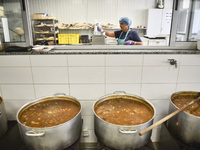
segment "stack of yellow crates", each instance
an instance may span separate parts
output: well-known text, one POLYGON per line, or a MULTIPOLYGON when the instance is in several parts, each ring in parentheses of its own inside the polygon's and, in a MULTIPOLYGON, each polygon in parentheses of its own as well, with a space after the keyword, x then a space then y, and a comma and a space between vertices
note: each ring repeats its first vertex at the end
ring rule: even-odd
POLYGON ((69 34, 61 33, 63 34, 58 34, 58 44, 79 44, 79 42, 80 34, 77 33, 73 34, 69 34))

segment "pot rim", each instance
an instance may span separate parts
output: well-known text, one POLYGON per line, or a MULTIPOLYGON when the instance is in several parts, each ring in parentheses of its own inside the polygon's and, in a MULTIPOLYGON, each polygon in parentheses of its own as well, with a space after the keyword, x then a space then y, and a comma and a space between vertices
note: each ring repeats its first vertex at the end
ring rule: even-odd
MULTIPOLYGON (((148 124, 150 122, 155 118, 156 112, 155 107, 147 100, 146 100, 143 98, 139 96, 132 94, 127 93, 123 91, 122 92, 124 93, 118 94, 114 92, 112 94, 108 94, 101 97, 95 102, 94 103, 92 109, 95 116, 99 119, 105 123, 112 125, 114 125, 118 127, 123 127, 127 128, 132 127, 130 128, 134 127, 138 127, 142 125, 148 124), (118 96, 122 95, 121 96, 125 95, 123 96, 132 96, 140 99, 148 103, 152 108, 154 112, 154 114, 152 118, 148 121, 144 123, 136 125, 119 125, 111 123, 108 122, 102 119, 95 113, 94 108, 95 105, 104 98, 111 96, 113 95, 114 97, 114 95, 118 96)), ((118 92, 117 90, 116 92, 118 92)))
POLYGON ((52 95, 50 96, 46 96, 38 98, 29 102, 25 104, 18 110, 16 115, 17 121, 19 124, 25 127, 37 129, 39 129, 37 130, 44 129, 42 130, 47 129, 55 128, 65 125, 67 123, 71 122, 73 120, 81 113, 82 109, 81 103, 74 97, 67 95, 65 95, 65 94, 61 96, 62 95, 56 96, 56 95, 55 93, 53 97, 52 95), (21 110, 25 107, 31 104, 35 104, 35 102, 48 98, 56 98, 54 97, 59 97, 57 98, 64 97, 69 98, 75 100, 80 106, 80 110, 75 117, 74 117, 70 120, 68 120, 68 121, 61 124, 55 126, 47 127, 40 128, 27 126, 23 124, 19 121, 19 117, 18 116, 21 110))
MULTIPOLYGON (((200 93, 197 91, 180 91, 176 92, 171 95, 170 102, 177 110, 180 109, 180 108, 175 105, 172 101, 172 96, 177 95, 183 93, 200 93)), ((179 113, 184 113, 191 116, 191 117, 200 118, 200 116, 197 116, 184 111, 183 111, 179 113)))

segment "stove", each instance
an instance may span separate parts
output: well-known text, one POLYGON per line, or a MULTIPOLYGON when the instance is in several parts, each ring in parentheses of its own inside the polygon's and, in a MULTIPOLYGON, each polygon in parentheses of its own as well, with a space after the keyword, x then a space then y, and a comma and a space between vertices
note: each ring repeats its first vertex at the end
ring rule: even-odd
POLYGON ((158 144, 158 149, 165 150, 199 150, 200 148, 193 147, 186 144, 172 136, 167 128, 167 127, 166 123, 163 123, 162 125, 160 138, 160 142, 158 144))
MULTIPOLYGON (((20 136, 19 130, 18 127, 17 121, 8 121, 8 129, 6 133, 0 138, 0 150, 29 150, 25 145, 22 140, 20 136)), ((76 142, 69 147, 63 150, 79 150, 80 142, 80 137, 76 142)))
MULTIPOLYGON (((149 141, 146 145, 141 147, 137 149, 134 150, 155 150, 155 149, 151 140, 149 138, 149 141)), ((97 144, 97 150, 115 150, 113 149, 112 149, 104 145, 99 142, 97 144)))

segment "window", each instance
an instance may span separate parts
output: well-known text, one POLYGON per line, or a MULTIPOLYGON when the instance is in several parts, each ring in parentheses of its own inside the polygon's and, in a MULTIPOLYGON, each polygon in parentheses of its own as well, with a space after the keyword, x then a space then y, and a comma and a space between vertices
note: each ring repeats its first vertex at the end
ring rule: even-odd
MULTIPOLYGON (((99 24, 108 25, 115 25, 114 29, 109 29, 112 31, 120 29, 118 21, 120 17, 125 16, 130 17, 133 23, 131 27, 132 29, 137 31, 140 36, 144 44, 140 49, 151 47, 160 46, 167 49, 168 48, 180 47, 183 49, 189 48, 196 49, 196 42, 199 37, 200 39, 200 0, 158 0, 155 4, 155 0, 139 0, 101 0, 103 1, 95 0, 21 0, 0 0, 0 5, 3 9, 5 15, 0 16, 3 26, 3 31, 5 42, 10 43, 24 44, 25 46, 33 45, 33 32, 31 25, 34 13, 43 13, 56 17, 59 21, 58 25, 63 23, 71 25, 78 23, 78 25, 86 23, 93 24, 97 21, 99 24), (157 8, 159 5, 163 5, 162 9, 157 8), (150 39, 156 35, 157 39, 150 39)), ((59 33, 80 33, 80 35, 89 35, 89 39, 93 34, 93 29, 75 29, 73 30, 59 30, 59 33)), ((1 7, 0 8, 1 13, 1 7)))
POLYGON ((200 38, 200 0, 192 0, 194 1, 188 0, 179 0, 178 5, 178 19, 176 37, 176 41, 197 41, 198 38, 200 38))
POLYGON ((24 0, 2 0, 0 1, 1 3, 0 10, 1 22, 2 26, 1 27, 3 31, 1 34, 4 38, 3 37, 5 44, 11 45, 9 44, 15 43, 19 45, 30 45, 29 36, 27 19, 28 19, 25 14, 26 14, 26 1, 24 0))
POLYGON ((25 40, 24 30, 22 18, 22 13, 20 4, 20 0, 5 0, 7 1, 3 3, 4 12, 4 16, 2 18, 2 22, 4 29, 4 34, 5 42, 24 42, 25 40))

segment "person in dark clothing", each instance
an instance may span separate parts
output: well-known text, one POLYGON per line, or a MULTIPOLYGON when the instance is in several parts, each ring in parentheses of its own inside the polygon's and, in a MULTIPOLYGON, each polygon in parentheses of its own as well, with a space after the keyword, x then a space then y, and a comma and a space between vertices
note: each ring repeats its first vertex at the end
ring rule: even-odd
POLYGON ((137 32, 131 29, 130 26, 132 25, 132 21, 127 17, 123 17, 119 19, 119 22, 121 30, 116 31, 114 32, 110 32, 106 30, 102 29, 99 25, 97 28, 98 31, 102 31, 106 33, 105 34, 106 36, 118 38, 118 45, 143 45, 142 41, 137 32))

